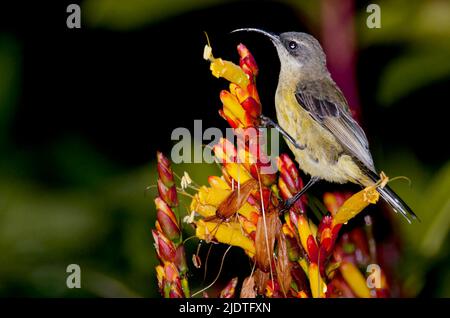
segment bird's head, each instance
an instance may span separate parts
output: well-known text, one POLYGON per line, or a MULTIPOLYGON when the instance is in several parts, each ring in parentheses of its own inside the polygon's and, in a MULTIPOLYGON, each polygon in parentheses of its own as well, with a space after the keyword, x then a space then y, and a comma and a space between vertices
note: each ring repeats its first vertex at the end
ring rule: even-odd
POLYGON ((298 32, 286 32, 278 35, 255 28, 244 28, 231 31, 234 32, 239 32, 243 31, 252 32, 256 32, 264 35, 270 39, 276 48, 279 56, 282 71, 303 73, 301 72, 306 69, 326 70, 326 59, 324 51, 317 40, 313 36, 306 33, 298 32))

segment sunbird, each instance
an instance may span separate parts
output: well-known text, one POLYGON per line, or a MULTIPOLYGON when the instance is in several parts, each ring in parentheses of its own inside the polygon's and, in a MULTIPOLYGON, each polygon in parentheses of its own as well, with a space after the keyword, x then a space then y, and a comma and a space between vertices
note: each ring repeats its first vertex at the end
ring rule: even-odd
MULTIPOLYGON (((270 39, 276 48, 281 65, 275 99, 277 123, 262 115, 262 124, 276 127, 285 138, 301 170, 312 177, 300 192, 294 195, 286 204, 288 208, 305 193, 317 180, 324 180, 337 183, 344 183, 351 182, 365 187, 378 184, 379 176, 374 165, 367 138, 363 130, 353 118, 345 97, 337 85, 333 80, 327 68, 325 54, 319 42, 310 34, 299 32, 286 32, 278 35, 254 28, 243 28, 231 32, 245 31, 261 33, 270 39)), ((384 200, 392 207, 395 212, 400 212, 409 223, 417 217, 404 201, 387 185, 383 184, 376 188, 384 200)))

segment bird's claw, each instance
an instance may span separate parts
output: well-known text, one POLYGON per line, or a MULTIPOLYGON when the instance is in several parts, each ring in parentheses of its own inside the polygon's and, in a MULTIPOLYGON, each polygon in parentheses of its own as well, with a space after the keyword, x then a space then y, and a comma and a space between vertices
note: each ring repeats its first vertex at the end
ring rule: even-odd
POLYGON ((280 210, 280 214, 283 214, 289 211, 294 204, 296 202, 293 202, 292 198, 290 198, 286 200, 281 204, 280 210))
POLYGON ((265 128, 270 127, 275 127, 276 124, 270 118, 263 115, 260 115, 259 119, 260 121, 260 126, 265 128))

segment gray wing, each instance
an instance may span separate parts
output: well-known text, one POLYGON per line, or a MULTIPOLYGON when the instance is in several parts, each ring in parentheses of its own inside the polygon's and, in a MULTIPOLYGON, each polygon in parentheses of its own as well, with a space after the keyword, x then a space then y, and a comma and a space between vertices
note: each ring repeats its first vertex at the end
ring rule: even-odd
POLYGON ((363 130, 352 117, 344 96, 334 82, 330 79, 324 79, 304 83, 297 88, 296 94, 296 98, 301 107, 308 111, 312 118, 324 127, 333 135, 346 151, 350 155, 362 163, 365 167, 374 172, 375 170, 372 157, 370 152, 367 138, 363 130))

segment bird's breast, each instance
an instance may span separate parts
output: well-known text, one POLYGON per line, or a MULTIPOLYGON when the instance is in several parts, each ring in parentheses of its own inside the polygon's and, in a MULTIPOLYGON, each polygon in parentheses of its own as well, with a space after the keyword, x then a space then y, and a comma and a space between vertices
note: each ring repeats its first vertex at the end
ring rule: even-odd
POLYGON ((299 149, 287 141, 288 145, 294 154, 300 168, 309 175, 333 182, 344 183, 349 181, 347 170, 356 168, 348 166, 352 164, 349 156, 343 155, 343 150, 332 134, 313 119, 306 110, 299 106, 295 96, 294 90, 279 86, 277 90, 275 101, 277 118, 278 124, 292 137, 296 140, 298 144, 304 146, 304 149, 299 149))

